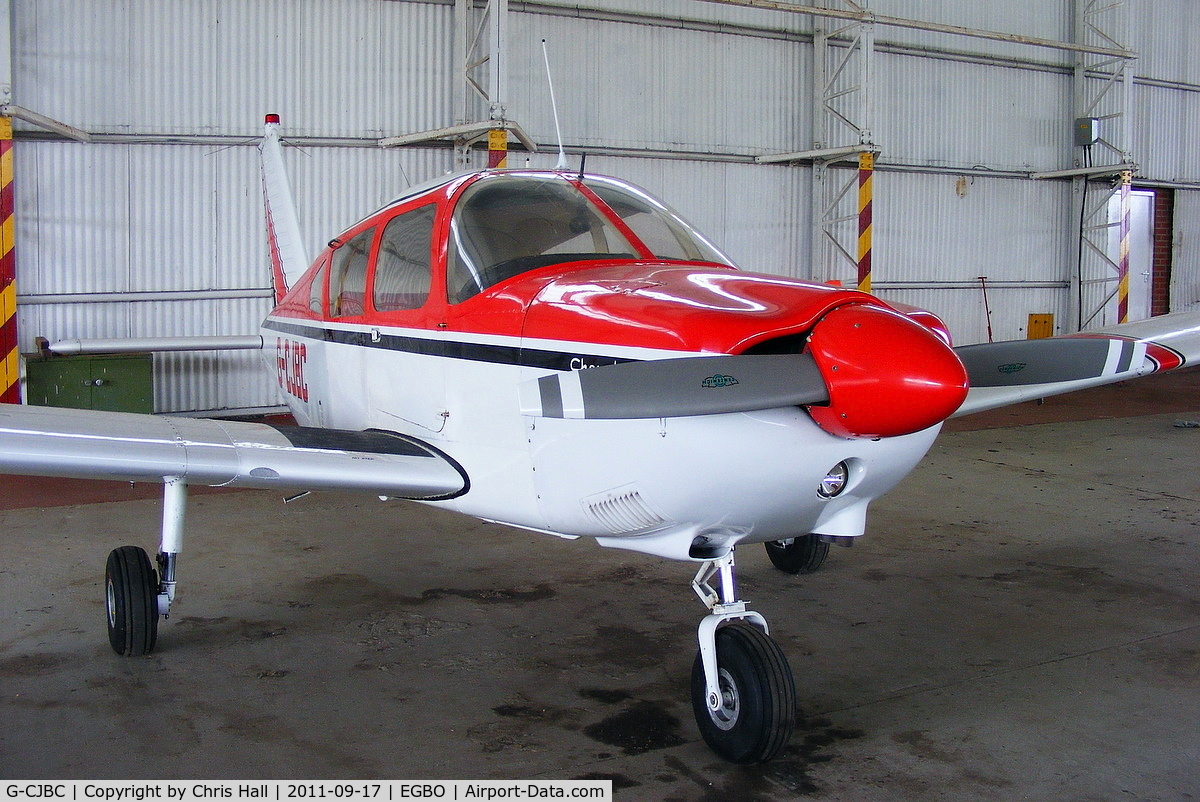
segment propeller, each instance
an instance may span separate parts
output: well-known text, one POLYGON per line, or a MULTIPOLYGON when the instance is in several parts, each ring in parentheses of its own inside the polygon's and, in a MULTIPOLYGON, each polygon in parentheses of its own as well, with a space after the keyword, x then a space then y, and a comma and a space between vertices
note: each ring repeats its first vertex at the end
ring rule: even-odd
POLYGON ((830 395, 814 359, 808 354, 726 355, 629 362, 550 375, 523 384, 520 389, 522 414, 554 418, 595 419, 658 418, 738 412, 779 407, 827 403, 830 395))
POLYGON ((706 356, 632 362, 554 374, 521 384, 520 399, 523 414, 552 418, 589 419, 662 418, 739 412, 793 406, 804 406, 816 424, 831 435, 848 438, 898 437, 923 430, 944 421, 961 405, 967 393, 967 374, 954 351, 931 330, 892 309, 861 301, 829 310, 808 333, 805 353, 706 356))

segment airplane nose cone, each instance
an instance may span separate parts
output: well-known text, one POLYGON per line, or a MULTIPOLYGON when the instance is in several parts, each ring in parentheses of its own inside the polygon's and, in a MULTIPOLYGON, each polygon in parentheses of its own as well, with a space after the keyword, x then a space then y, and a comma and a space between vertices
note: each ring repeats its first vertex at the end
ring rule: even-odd
POLYGON ((812 418, 828 433, 844 437, 890 437, 921 431, 948 418, 965 400, 968 387, 967 373, 954 351, 932 332, 904 315, 886 308, 863 304, 838 307, 824 316, 813 329, 808 347, 827 385, 829 405, 808 407, 812 418))

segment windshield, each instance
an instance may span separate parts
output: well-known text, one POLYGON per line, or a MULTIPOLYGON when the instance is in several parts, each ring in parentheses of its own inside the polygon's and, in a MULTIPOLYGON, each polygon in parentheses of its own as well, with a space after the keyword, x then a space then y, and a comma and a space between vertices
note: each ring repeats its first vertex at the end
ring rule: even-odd
POLYGON ((635 259, 639 250, 567 179, 556 175, 498 174, 486 176, 470 186, 458 201, 451 221, 447 276, 448 299, 452 303, 460 303, 499 282, 529 270, 557 263, 602 259, 635 259))
POLYGON ((672 260, 713 262, 733 266, 731 260, 673 211, 651 196, 631 185, 609 178, 588 175, 583 184, 612 209, 654 255, 661 259, 672 260))

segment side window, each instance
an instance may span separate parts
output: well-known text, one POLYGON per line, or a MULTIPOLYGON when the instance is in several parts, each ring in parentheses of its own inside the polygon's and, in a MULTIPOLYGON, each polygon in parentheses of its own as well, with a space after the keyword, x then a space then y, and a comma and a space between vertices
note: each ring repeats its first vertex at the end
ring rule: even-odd
POLYGON ((324 315, 324 291, 329 265, 329 259, 326 258, 314 276, 309 288, 309 310, 318 315, 324 315))
POLYGON ((428 296, 431 282, 431 255, 432 236, 436 205, 430 204, 394 217, 384 228, 378 253, 373 289, 373 302, 376 309, 382 311, 417 309, 423 306, 428 296))
POLYGON ((370 229, 357 235, 337 248, 333 253, 329 289, 330 315, 334 317, 360 315, 365 312, 365 299, 367 264, 368 256, 375 230, 370 229))

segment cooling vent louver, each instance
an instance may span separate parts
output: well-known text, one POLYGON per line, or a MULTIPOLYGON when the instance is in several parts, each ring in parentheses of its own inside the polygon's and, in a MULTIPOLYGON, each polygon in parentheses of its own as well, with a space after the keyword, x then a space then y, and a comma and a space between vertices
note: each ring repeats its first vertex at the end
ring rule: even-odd
POLYGON ((610 493, 584 500, 584 506, 589 515, 613 534, 627 534, 656 529, 670 522, 651 508, 642 498, 638 490, 631 490, 626 492, 610 493))

